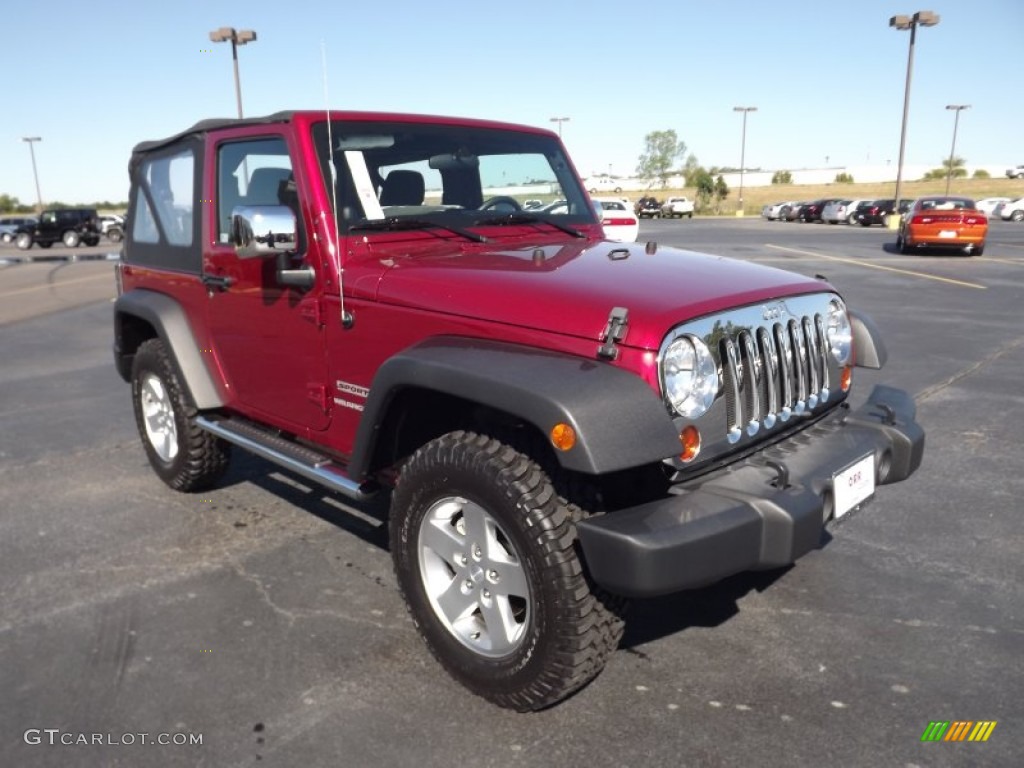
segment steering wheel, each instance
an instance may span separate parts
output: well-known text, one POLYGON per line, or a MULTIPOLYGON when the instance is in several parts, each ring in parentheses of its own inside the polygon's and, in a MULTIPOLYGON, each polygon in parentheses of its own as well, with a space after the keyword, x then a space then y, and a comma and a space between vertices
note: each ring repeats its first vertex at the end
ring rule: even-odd
POLYGON ((486 210, 497 209, 501 207, 506 207, 510 208, 515 212, 521 211, 522 207, 516 199, 510 196, 505 195, 492 197, 485 201, 479 206, 479 210, 486 210))

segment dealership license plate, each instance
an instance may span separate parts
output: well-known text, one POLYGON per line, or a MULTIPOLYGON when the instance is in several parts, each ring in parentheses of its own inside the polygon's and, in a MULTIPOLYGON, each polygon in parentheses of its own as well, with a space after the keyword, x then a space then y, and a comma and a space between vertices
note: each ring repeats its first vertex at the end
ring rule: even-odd
POLYGON ((957 235, 956 231, 948 230, 943 230, 938 234, 942 238, 955 238, 957 235))
POLYGON ((875 470, 873 454, 869 454, 833 476, 833 491, 835 510, 834 519, 839 519, 872 496, 875 489, 875 470))

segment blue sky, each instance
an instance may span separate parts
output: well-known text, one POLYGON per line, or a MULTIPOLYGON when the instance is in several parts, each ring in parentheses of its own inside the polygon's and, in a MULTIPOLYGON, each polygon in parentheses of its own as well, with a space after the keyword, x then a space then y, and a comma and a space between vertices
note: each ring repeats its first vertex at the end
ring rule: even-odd
POLYGON ((43 200, 85 201, 127 199, 127 160, 134 143, 175 133, 200 119, 236 115, 230 45, 209 43, 208 31, 221 26, 256 29, 259 40, 238 50, 245 112, 250 117, 291 108, 324 107, 321 43, 325 44, 331 107, 485 117, 553 128, 551 117, 568 117, 562 136, 582 176, 595 172, 633 173, 647 132, 672 128, 704 165, 739 165, 742 117, 733 106, 758 106, 747 118, 746 166, 778 169, 897 162, 909 33, 888 29, 888 17, 929 8, 942 16, 939 26, 919 30, 915 52, 906 163, 938 165, 949 152, 954 122, 946 104, 972 104, 960 119, 956 153, 972 164, 1006 166, 1024 162, 1024 106, 1019 78, 1024 70, 1024 1, 979 0, 903 6, 887 0, 833 3, 744 0, 632 4, 607 0, 517 0, 500 4, 453 0, 391 0, 387 3, 184 0, 163 3, 54 0, 19 4, 18 33, 4 32, 0 54, 8 95, 0 124, 0 191, 32 204, 35 194, 29 150, 22 136, 41 136, 35 148, 43 200))

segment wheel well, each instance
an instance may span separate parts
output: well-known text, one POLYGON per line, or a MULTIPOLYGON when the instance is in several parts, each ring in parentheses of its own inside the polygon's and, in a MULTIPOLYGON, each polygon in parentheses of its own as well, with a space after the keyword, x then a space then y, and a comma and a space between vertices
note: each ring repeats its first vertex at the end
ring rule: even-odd
POLYGON ((124 381, 129 381, 133 358, 139 346, 147 340, 158 336, 154 327, 147 321, 134 315, 121 312, 116 317, 117 367, 124 381))
MULTIPOLYGON (((530 444, 546 442, 540 432, 531 424, 500 410, 442 392, 413 387, 403 389, 392 401, 380 426, 369 470, 373 472, 399 465, 418 448, 433 439, 454 430, 468 430, 489 434, 510 443, 518 433, 530 433, 530 444)), ((554 457, 553 451, 549 445, 546 449, 554 457)))
POLYGON ((417 388, 407 388, 394 398, 380 427, 369 469, 371 474, 401 471, 401 464, 421 446, 442 435, 457 430, 466 430, 492 436, 532 458, 546 471, 562 496, 573 499, 590 511, 609 511, 660 497, 668 488, 667 475, 661 465, 647 465, 596 476, 588 475, 563 468, 546 435, 533 424, 514 415, 476 402, 436 391, 417 388))

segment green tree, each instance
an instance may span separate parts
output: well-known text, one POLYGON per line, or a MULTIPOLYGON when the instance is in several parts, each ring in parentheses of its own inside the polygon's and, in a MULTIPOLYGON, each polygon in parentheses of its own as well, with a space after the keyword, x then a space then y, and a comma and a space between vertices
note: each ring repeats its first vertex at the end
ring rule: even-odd
POLYGON ((684 164, 683 169, 684 183, 686 187, 692 187, 696 186, 695 181, 697 172, 701 170, 698 160, 695 155, 691 153, 688 156, 684 164))
POLYGON ((973 178, 980 179, 987 179, 991 178, 990 173, 984 169, 976 169, 972 176, 973 178))
POLYGON ((942 167, 930 170, 923 176, 923 180, 935 180, 944 179, 949 175, 953 178, 962 178, 968 175, 964 166, 966 161, 963 158, 955 156, 951 158, 944 158, 942 162, 942 167))
POLYGON ((702 211, 708 208, 712 197, 715 191, 715 183, 711 174, 705 168, 699 168, 694 172, 693 185, 696 190, 696 208, 702 211))
POLYGON ((723 176, 719 175, 714 183, 714 195, 716 202, 716 212, 720 212, 722 204, 729 194, 729 188, 725 182, 723 176))
POLYGON ((850 174, 845 172, 841 172, 835 175, 834 182, 837 183, 854 183, 854 177, 850 174))
POLYGON ((680 141, 676 133, 672 128, 664 131, 653 131, 645 136, 645 152, 639 156, 637 171, 638 175, 649 182, 657 179, 663 189, 667 186, 667 178, 677 158, 685 154, 687 148, 684 142, 680 141))
POLYGON ((770 183, 774 185, 779 184, 792 184, 792 174, 787 169, 782 171, 776 171, 773 175, 770 183))

